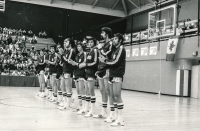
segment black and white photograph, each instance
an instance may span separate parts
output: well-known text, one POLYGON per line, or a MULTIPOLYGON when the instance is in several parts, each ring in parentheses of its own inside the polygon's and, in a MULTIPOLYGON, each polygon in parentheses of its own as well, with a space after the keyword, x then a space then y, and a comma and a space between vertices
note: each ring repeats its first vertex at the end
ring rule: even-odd
POLYGON ((0 0, 0 131, 200 131, 200 0, 0 0))

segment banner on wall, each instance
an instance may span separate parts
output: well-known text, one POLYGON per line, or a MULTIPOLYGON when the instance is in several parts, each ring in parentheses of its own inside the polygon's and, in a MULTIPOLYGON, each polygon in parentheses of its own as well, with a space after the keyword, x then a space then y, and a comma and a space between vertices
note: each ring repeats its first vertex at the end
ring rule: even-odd
POLYGON ((126 50, 126 57, 130 57, 130 50, 126 50))
POLYGON ((178 42, 179 39, 177 38, 172 38, 168 40, 167 50, 166 61, 174 61, 175 56, 176 52, 176 50, 178 42))
POLYGON ((151 47, 150 48, 150 52, 149 50, 150 54, 148 55, 157 55, 157 46, 153 46, 151 47))
POLYGON ((141 48, 141 56, 147 56, 148 54, 148 47, 145 47, 141 48))
POLYGON ((134 48, 136 49, 132 49, 132 56, 134 57, 135 56, 139 56, 139 48, 134 48))
POLYGON ((130 43, 131 41, 131 33, 128 33, 124 34, 123 38, 124 36, 124 41, 122 42, 126 43, 130 43))

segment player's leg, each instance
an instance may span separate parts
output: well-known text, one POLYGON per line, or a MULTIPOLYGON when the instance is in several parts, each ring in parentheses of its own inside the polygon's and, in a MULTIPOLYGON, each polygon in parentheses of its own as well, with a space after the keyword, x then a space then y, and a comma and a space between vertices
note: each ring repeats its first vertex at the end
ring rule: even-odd
POLYGON ((124 122, 123 118, 122 113, 124 106, 123 101, 121 95, 122 82, 122 78, 118 77, 114 77, 116 78, 113 78, 113 87, 114 101, 118 102, 117 103, 118 113, 118 117, 116 121, 115 119, 115 122, 110 125, 112 126, 124 126, 124 122))
POLYGON ((96 100, 94 89, 95 87, 95 78, 89 77, 87 81, 88 82, 88 86, 91 97, 91 104, 90 111, 84 116, 86 117, 90 117, 94 115, 94 112, 96 100))

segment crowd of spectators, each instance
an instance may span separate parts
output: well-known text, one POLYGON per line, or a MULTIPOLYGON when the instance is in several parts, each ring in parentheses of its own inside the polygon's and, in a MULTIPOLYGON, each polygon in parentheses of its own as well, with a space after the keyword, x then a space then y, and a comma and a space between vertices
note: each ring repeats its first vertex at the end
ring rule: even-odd
POLYGON ((3 28, 0 27, 0 75, 6 75, 25 76, 35 76, 36 74, 37 63, 38 53, 40 52, 36 51, 36 50, 34 46, 32 46, 32 49, 27 50, 26 47, 26 42, 31 42, 29 43, 33 44, 37 43, 37 38, 30 29, 27 34, 25 30, 22 31, 21 29, 17 30, 13 29, 3 28))

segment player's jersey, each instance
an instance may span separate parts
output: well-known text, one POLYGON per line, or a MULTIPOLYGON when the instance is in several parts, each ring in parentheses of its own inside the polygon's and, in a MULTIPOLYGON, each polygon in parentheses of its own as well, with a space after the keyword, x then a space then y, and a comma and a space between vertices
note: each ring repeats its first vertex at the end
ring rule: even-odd
POLYGON ((76 53, 74 49, 68 49, 70 50, 65 50, 63 56, 62 54, 63 62, 63 72, 66 73, 73 73, 75 67, 67 62, 69 61, 67 60, 73 60, 74 62, 76 54, 76 53))
MULTIPOLYGON (((76 78, 84 78, 85 76, 85 68, 80 68, 77 66, 76 65, 74 72, 75 79, 76 78)), ((80 64, 84 62, 86 62, 86 53, 84 52, 82 53, 80 55, 80 53, 76 55, 75 62, 76 60, 76 63, 80 64)))

